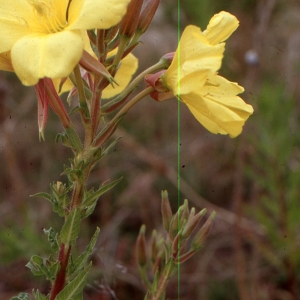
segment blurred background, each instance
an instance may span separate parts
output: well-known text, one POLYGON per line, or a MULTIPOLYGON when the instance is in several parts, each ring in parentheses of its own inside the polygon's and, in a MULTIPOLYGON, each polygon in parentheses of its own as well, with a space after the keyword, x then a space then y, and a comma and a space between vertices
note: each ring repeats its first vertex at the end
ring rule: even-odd
MULTIPOLYGON (((180 31, 188 24, 195 24, 204 30, 213 14, 225 10, 237 16, 240 22, 238 30, 229 38, 220 75, 245 87, 243 99, 254 107, 255 112, 246 123, 242 134, 235 139, 207 132, 192 116, 185 106, 181 105, 179 121, 176 99, 160 103, 149 98, 144 100, 128 113, 116 135, 122 137, 108 156, 99 163, 92 173, 90 185, 95 186, 108 179, 124 178, 116 188, 102 196, 93 215, 83 222, 78 247, 82 252, 98 225, 101 229, 100 237, 93 255, 93 267, 83 299, 143 299, 144 291, 139 278, 135 260, 134 245, 141 224, 146 224, 148 237, 154 228, 161 232, 160 196, 161 190, 168 190, 174 211, 178 206, 177 168, 181 175, 181 201, 187 198, 197 211, 206 206, 209 212, 216 209, 217 215, 212 230, 202 250, 181 266, 179 295, 177 278, 172 279, 167 290, 167 299, 236 300, 286 300, 299 299, 300 291, 300 125, 299 121, 300 111, 300 2, 296 0, 184 0, 178 5, 177 0, 163 0, 149 31, 140 39, 144 42, 134 52, 140 60, 140 71, 151 65, 164 54, 175 50, 177 46, 178 12, 180 7, 180 31), (180 122, 180 163, 178 166, 178 122, 180 122)), ((22 87, 18 79, 12 74, 0 72, 0 83, 0 299, 8 299, 22 291, 31 292, 32 288, 38 288, 46 294, 49 289, 48 282, 33 276, 25 266, 33 253, 46 257, 49 251, 43 228, 53 227, 58 230, 63 221, 52 214, 51 205, 45 200, 28 196, 42 191, 49 192, 49 183, 56 181, 66 181, 66 177, 60 175, 72 154, 60 144, 54 144, 56 134, 62 131, 62 126, 51 111, 45 134, 46 142, 38 142, 37 105, 34 89, 22 87)))

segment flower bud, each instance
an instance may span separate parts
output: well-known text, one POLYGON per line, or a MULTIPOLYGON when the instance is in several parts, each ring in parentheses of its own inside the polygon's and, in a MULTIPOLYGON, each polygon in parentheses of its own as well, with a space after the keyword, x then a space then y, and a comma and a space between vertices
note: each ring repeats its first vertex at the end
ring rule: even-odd
POLYGON ((214 210, 207 220, 199 231, 194 238, 191 249, 193 250, 197 250, 202 247, 203 244, 208 235, 212 225, 212 222, 216 214, 214 210))
POLYGON ((194 255, 196 252, 196 250, 191 250, 193 251, 190 251, 184 254, 179 256, 179 257, 174 260, 176 262, 174 263, 180 264, 184 262, 194 255))
MULTIPOLYGON (((192 233, 193 231, 199 223, 201 219, 206 213, 206 209, 204 209, 199 212, 199 213, 194 216, 190 217, 185 225, 184 226, 182 232, 182 237, 185 238, 189 237, 192 233)), ((190 216, 193 214, 191 212, 190 216)))
POLYGON ((143 0, 131 0, 127 8, 127 11, 121 22, 119 31, 121 36, 123 36, 130 39, 134 36, 137 26, 138 25, 139 17, 143 2, 143 0))
POLYGON ((148 0, 142 11, 138 21, 137 30, 141 36, 148 28, 151 23, 157 9, 160 2, 160 0, 148 0))
POLYGON ((168 197, 168 195, 167 191, 162 191, 162 197, 161 210, 163 222, 164 229, 168 232, 169 230, 170 225, 172 217, 172 212, 170 204, 168 197))
POLYGON ((146 244, 145 236, 146 226, 144 225, 142 225, 138 236, 136 244, 136 248, 137 262, 140 268, 143 268, 147 263, 146 244))

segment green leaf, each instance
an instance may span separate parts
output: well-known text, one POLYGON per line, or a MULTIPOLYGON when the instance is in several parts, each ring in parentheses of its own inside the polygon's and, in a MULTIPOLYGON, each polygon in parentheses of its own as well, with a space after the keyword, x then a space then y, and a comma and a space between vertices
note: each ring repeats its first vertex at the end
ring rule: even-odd
POLYGON ((83 201, 83 206, 90 206, 94 204, 102 194, 103 194, 112 188, 118 183, 122 180, 122 177, 105 185, 104 183, 98 190, 94 192, 88 197, 83 201))
POLYGON ((83 148, 82 149, 82 144, 80 139, 73 127, 70 127, 66 129, 66 133, 69 139, 69 141, 73 149, 76 149, 77 152, 81 152, 83 148))
POLYGON ((88 267, 87 267, 70 282, 57 296, 54 300, 67 300, 82 299, 78 297, 82 292, 82 291, 85 286, 87 274, 91 266, 91 262, 88 267))
POLYGON ((118 141, 119 141, 120 137, 117 138, 113 141, 103 150, 102 151, 102 156, 106 155, 111 149, 112 148, 115 146, 118 141))
POLYGON ((49 228, 48 230, 44 229, 43 228, 44 233, 48 235, 48 240, 50 244, 52 250, 56 253, 59 249, 59 247, 57 239, 58 234, 57 234, 53 228, 49 228))
POLYGON ((71 212, 68 217, 67 220, 63 226, 60 235, 61 242, 65 244, 66 245, 70 245, 74 244, 78 236, 80 228, 80 224, 81 218, 80 211, 76 206, 71 212))
POLYGON ((20 293, 19 295, 11 298, 11 300, 29 300, 31 299, 27 293, 20 293))
POLYGON ((53 200, 51 195, 47 193, 43 192, 39 192, 41 193, 37 193, 29 196, 32 197, 40 197, 44 198, 48 200, 52 203, 53 203, 53 200))
POLYGON ((26 267, 28 267, 35 276, 40 276, 44 274, 44 272, 42 271, 40 266, 43 264, 43 259, 40 257, 36 255, 33 255, 30 260, 26 265, 26 267))
POLYGON ((38 276, 45 275, 47 279, 52 280, 53 278, 52 274, 51 273, 45 265, 43 260, 40 256, 34 255, 33 255, 30 260, 26 265, 26 267, 28 267, 35 276, 38 276))
POLYGON ((86 207, 83 211, 83 213, 81 217, 82 219, 86 218, 90 215, 92 214, 95 209, 97 203, 96 201, 93 205, 86 207))
POLYGON ((58 273, 60 269, 60 263, 61 262, 57 261, 56 262, 52 264, 49 268, 49 272, 51 273, 51 278, 54 279, 56 278, 56 276, 58 273))
POLYGON ((32 293, 34 297, 35 300, 47 300, 50 298, 47 296, 43 296, 45 295, 41 294, 39 290, 36 290, 36 293, 33 289, 32 293))
POLYGON ((89 257, 91 255, 97 240, 100 230, 101 229, 97 227, 96 231, 90 241, 84 252, 79 256, 75 259, 74 264, 74 268, 72 271, 73 274, 82 268, 83 268, 89 257))

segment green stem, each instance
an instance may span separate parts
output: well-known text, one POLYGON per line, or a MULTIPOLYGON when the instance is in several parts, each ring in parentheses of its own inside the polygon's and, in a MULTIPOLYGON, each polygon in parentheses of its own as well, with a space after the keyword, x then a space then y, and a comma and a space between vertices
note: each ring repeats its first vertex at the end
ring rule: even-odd
POLYGON ((166 284, 167 286, 168 281, 172 274, 172 272, 174 269, 174 264, 172 260, 169 260, 168 264, 167 264, 162 276, 159 281, 158 287, 156 292, 153 296, 151 300, 160 300, 166 289, 166 284))
POLYGON ((155 91, 156 90, 152 87, 148 87, 146 88, 135 96, 129 102, 125 104, 122 108, 116 115, 112 120, 112 121, 116 119, 120 116, 128 112, 132 107, 146 96, 155 91))
POLYGON ((68 264, 69 259, 71 250, 71 246, 66 247, 63 243, 60 248, 59 255, 58 259, 60 263, 60 269, 57 275, 50 293, 50 300, 54 300, 56 297, 60 292, 64 288, 66 280, 66 271, 68 264))
POLYGON ((121 117, 129 111, 132 107, 146 96, 155 90, 154 89, 153 87, 147 87, 128 102, 114 117, 106 126, 105 129, 98 134, 93 143, 94 146, 99 146, 102 144, 109 139, 114 132, 117 126, 116 125, 120 120, 121 117), (109 129, 109 134, 105 136, 105 141, 103 139, 103 133, 107 132, 109 129))
POLYGON ((113 61, 112 66, 111 72, 112 76, 114 76, 118 66, 121 60, 126 47, 128 43, 128 39, 124 37, 123 36, 120 40, 120 45, 119 43, 118 49, 113 61))
POLYGON ((138 75, 122 92, 115 98, 105 105, 102 107, 108 107, 115 103, 117 103, 123 99, 143 81, 145 76, 152 73, 156 73, 155 72, 165 68, 169 66, 164 62, 160 61, 158 63, 150 67, 138 75))

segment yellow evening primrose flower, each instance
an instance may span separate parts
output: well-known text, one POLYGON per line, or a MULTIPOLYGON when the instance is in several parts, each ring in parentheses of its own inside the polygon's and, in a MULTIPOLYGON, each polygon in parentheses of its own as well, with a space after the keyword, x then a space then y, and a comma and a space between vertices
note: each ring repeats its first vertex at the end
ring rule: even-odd
POLYGON ((207 28, 203 33, 200 28, 193 26, 188 26, 183 33, 171 64, 162 77, 161 77, 166 87, 184 103, 188 106, 189 109, 198 121, 207 129, 212 133, 229 134, 232 138, 241 133, 244 123, 253 112, 252 106, 245 103, 237 94, 243 93, 244 89, 237 84, 229 81, 217 74, 218 69, 220 68, 225 44, 223 41, 227 39, 238 26, 238 20, 232 15, 226 12, 220 12, 211 19, 207 28))
POLYGON ((0 53, 11 51, 11 57, 13 68, 17 75, 24 85, 35 85, 39 79, 44 77, 55 78, 60 78, 67 77, 72 71, 80 59, 84 48, 84 40, 85 30, 94 29, 107 29, 119 23, 126 12, 127 5, 131 0, 29 0, 0 0, 0 32, 2 33, 0 47, 0 53))
POLYGON ((235 137, 241 133, 244 123, 253 112, 252 106, 245 103, 237 94, 243 93, 244 89, 236 83, 228 81, 228 80, 218 75, 215 75, 208 79, 202 88, 193 92, 187 94, 181 95, 180 99, 185 103, 194 116, 206 129, 215 134, 219 133, 222 134, 228 134, 232 137, 235 137))

